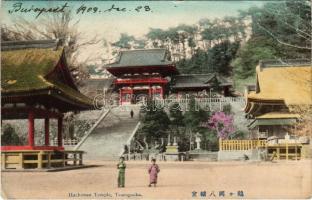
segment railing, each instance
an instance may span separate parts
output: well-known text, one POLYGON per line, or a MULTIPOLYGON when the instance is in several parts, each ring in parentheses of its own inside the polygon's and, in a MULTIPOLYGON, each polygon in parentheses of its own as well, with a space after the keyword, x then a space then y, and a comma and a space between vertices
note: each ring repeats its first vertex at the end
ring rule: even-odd
MULTIPOLYGON (((245 98, 243 97, 215 97, 211 98, 203 97, 196 97, 195 100, 195 106, 199 108, 200 107, 209 107, 212 111, 212 108, 222 110, 224 105, 235 103, 240 103, 242 108, 245 106, 245 98)), ((155 99, 157 105, 160 105, 164 107, 168 107, 168 108, 174 103, 179 103, 181 108, 187 109, 188 105, 190 101, 190 98, 169 98, 165 99, 155 99)))
MULTIPOLYGON (((208 103, 212 102, 216 103, 223 102, 227 103, 236 102, 245 102, 245 98, 243 97, 214 97, 210 98, 204 97, 195 97, 195 101, 200 102, 204 102, 208 103)), ((175 102, 182 103, 188 103, 190 99, 191 98, 170 98, 170 97, 166 99, 156 99, 156 101, 166 103, 164 104, 169 103, 175 102)))
POLYGON ((284 159, 287 160, 291 159, 292 160, 298 160, 302 159, 303 155, 301 152, 302 152, 302 146, 301 144, 293 143, 284 143, 280 144, 272 144, 267 146, 267 155, 270 160, 276 160, 274 159, 280 160, 284 159))
POLYGON ((264 140, 225 140, 219 139, 219 150, 222 151, 240 150, 246 150, 255 149, 261 147, 265 147, 266 145, 266 141, 264 140))
MULTIPOLYGON (((79 140, 77 139, 63 139, 62 142, 63 145, 66 146, 76 146, 78 144, 79 140)), ((58 140, 56 137, 55 139, 50 141, 52 147, 53 146, 57 146, 58 144, 58 140)))
POLYGON ((108 114, 111 110, 109 109, 107 110, 105 110, 107 111, 103 113, 93 125, 84 136, 75 147, 74 150, 80 149, 79 148, 83 143, 89 136, 91 133, 98 125, 108 114))
POLYGON ((130 154, 123 154, 124 158, 127 160, 135 160, 139 161, 152 160, 150 159, 154 158, 158 161, 166 161, 166 154, 164 153, 132 153, 130 154))
POLYGON ((164 78, 156 77, 153 77, 151 78, 144 79, 144 78, 124 79, 119 79, 115 80, 115 84, 122 84, 126 83, 127 84, 144 83, 168 83, 168 80, 164 78))
POLYGON ((1 151, 1 169, 34 169, 51 168, 51 167, 55 168, 60 167, 71 166, 82 165, 83 156, 82 158, 83 151, 62 151, 40 150, 26 150, 22 151, 1 151))
MULTIPOLYGON (((131 141, 139 128, 141 124, 139 121, 136 126, 132 132, 132 133, 125 145, 127 145, 129 149, 130 151, 131 149, 130 150, 131 144, 130 146, 131 141)), ((119 153, 120 156, 123 155, 124 151, 125 150, 121 150, 120 155, 119 153)))

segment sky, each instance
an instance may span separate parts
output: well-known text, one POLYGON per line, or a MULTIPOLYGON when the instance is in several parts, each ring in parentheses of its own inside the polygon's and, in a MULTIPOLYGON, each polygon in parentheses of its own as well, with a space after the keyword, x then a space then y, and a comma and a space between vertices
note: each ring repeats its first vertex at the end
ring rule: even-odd
MULTIPOLYGON (((264 1, 67 1, 68 8, 65 8, 72 11, 74 19, 79 21, 79 30, 85 33, 86 37, 90 37, 96 34, 109 42, 113 42, 118 40, 120 33, 125 33, 135 36, 139 38, 144 36, 148 32, 149 28, 160 28, 164 29, 181 24, 193 24, 204 18, 213 19, 218 18, 222 18, 226 16, 236 16, 239 10, 245 10, 253 6, 260 6, 264 4, 264 1), (82 6, 89 8, 98 7, 97 13, 83 13, 76 14, 77 10, 82 6), (103 12, 113 6, 128 9, 124 12, 119 11, 103 12), (142 5, 139 13, 134 9, 142 5), (149 11, 145 11, 145 6, 148 6, 149 11)), ((7 10, 12 10, 14 3, 22 2, 22 7, 30 9, 33 4, 34 7, 43 8, 62 6, 66 1, 2 1, 1 9, 1 18, 5 24, 12 24, 12 19, 20 16, 28 20, 36 22, 44 18, 43 14, 36 18, 37 13, 32 12, 26 13, 16 12, 9 14, 7 10)))

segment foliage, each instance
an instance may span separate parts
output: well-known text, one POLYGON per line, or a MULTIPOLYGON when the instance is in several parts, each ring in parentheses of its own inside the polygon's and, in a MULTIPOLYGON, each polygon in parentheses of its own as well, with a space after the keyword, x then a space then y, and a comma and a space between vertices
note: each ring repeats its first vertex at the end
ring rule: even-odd
POLYGON ((141 127, 139 132, 143 133, 144 137, 145 135, 148 141, 152 141, 154 139, 158 139, 162 137, 167 137, 167 133, 169 128, 170 121, 169 118, 163 108, 161 108, 158 106, 156 106, 154 101, 150 100, 148 100, 146 106, 142 107, 141 111, 142 111, 141 117, 142 116, 141 122, 142 120, 142 127, 141 127))
POLYGON ((307 136, 311 138, 312 136, 312 106, 310 105, 292 105, 294 106, 290 106, 289 108, 292 113, 295 113, 300 115, 300 117, 297 124, 296 125, 293 129, 294 130, 290 130, 294 135, 301 136, 307 136))
POLYGON ((245 45, 242 45, 238 52, 237 57, 232 63, 234 67, 237 77, 244 79, 254 75, 256 66, 261 59, 285 59, 310 58, 311 48, 311 42, 312 36, 311 32, 312 28, 311 21, 311 4, 303 0, 296 1, 283 1, 263 4, 263 7, 254 7, 245 12, 241 12, 241 17, 247 20, 251 20, 252 35, 245 45))
POLYGON ((228 137, 231 139, 242 139, 246 138, 246 134, 248 133, 238 130, 236 131, 228 137))
POLYGON ((227 115, 223 112, 215 112, 211 117, 208 122, 208 125, 205 126, 210 127, 210 128, 216 130, 218 137, 223 139, 227 138, 232 134, 236 131, 235 130, 233 124, 234 121, 233 116, 229 115, 227 115))
POLYGON ((237 42, 224 41, 214 46, 207 51, 200 49, 195 49, 194 53, 190 59, 182 59, 176 63, 177 68, 183 73, 207 73, 216 72, 221 74, 227 76, 231 75, 232 69, 231 62, 234 58, 239 47, 239 43, 237 42))
POLYGON ((228 40, 216 45, 210 49, 209 49, 207 54, 208 58, 208 66, 214 70, 212 71, 228 76, 230 75, 232 70, 230 64, 232 60, 234 58, 239 47, 239 43, 237 42, 232 43, 228 40))
POLYGON ((3 128, 3 132, 1 136, 1 145, 5 146, 12 145, 22 145, 22 142, 18 135, 12 126, 8 124, 6 124, 3 128))
POLYGON ((169 111, 170 116, 171 120, 171 124, 177 128, 184 125, 183 122, 183 118, 184 120, 183 114, 181 110, 181 108, 179 104, 179 103, 175 102, 177 103, 174 103, 170 106, 169 111))
POLYGON ((251 38, 243 47, 238 50, 237 57, 233 62, 232 65, 234 66, 234 70, 238 78, 244 79, 254 75, 255 73, 255 68, 256 66, 259 62, 259 60, 266 59, 273 59, 279 56, 278 51, 277 53, 275 49, 271 44, 275 42, 272 39, 263 37, 254 37, 256 38, 251 38))
POLYGON ((118 47, 122 49, 130 49, 131 47, 131 42, 135 41, 135 40, 134 36, 131 36, 126 33, 121 33, 120 37, 118 41, 114 43, 112 43, 112 46, 114 46, 118 47))
POLYGON ((231 104, 227 104, 225 105, 224 105, 222 110, 223 110, 224 113, 228 115, 232 113, 232 109, 231 104))
POLYGON ((201 123, 205 121, 209 118, 210 113, 201 109, 197 104, 196 106, 195 98, 193 97, 191 97, 189 101, 188 110, 185 112, 184 117, 184 124, 188 127, 194 132, 200 131, 201 127, 201 123))

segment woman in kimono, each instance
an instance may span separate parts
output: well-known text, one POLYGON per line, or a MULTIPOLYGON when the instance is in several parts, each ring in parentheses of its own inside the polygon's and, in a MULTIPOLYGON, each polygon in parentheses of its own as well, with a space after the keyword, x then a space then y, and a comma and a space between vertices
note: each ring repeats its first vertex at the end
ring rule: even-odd
POLYGON ((150 182, 149 186, 150 188, 153 183, 155 188, 157 183, 157 178, 158 174, 160 171, 160 170, 157 164, 156 163, 156 159, 153 158, 152 161, 152 165, 149 167, 148 172, 150 176, 150 182))
POLYGON ((117 169, 119 170, 118 177, 118 187, 125 187, 125 173, 126 165, 124 161, 124 157, 120 157, 120 161, 117 165, 117 169))

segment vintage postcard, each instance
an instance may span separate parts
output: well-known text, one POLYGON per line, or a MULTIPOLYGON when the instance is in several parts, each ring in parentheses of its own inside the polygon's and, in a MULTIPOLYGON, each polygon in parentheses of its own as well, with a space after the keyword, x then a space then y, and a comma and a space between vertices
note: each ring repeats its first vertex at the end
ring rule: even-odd
POLYGON ((38 0, 34 1, 1 0, 1 199, 10 199, 214 199, 312 199, 312 70, 311 55, 312 43, 311 2, 306 0, 254 1, 52 1, 38 0))

